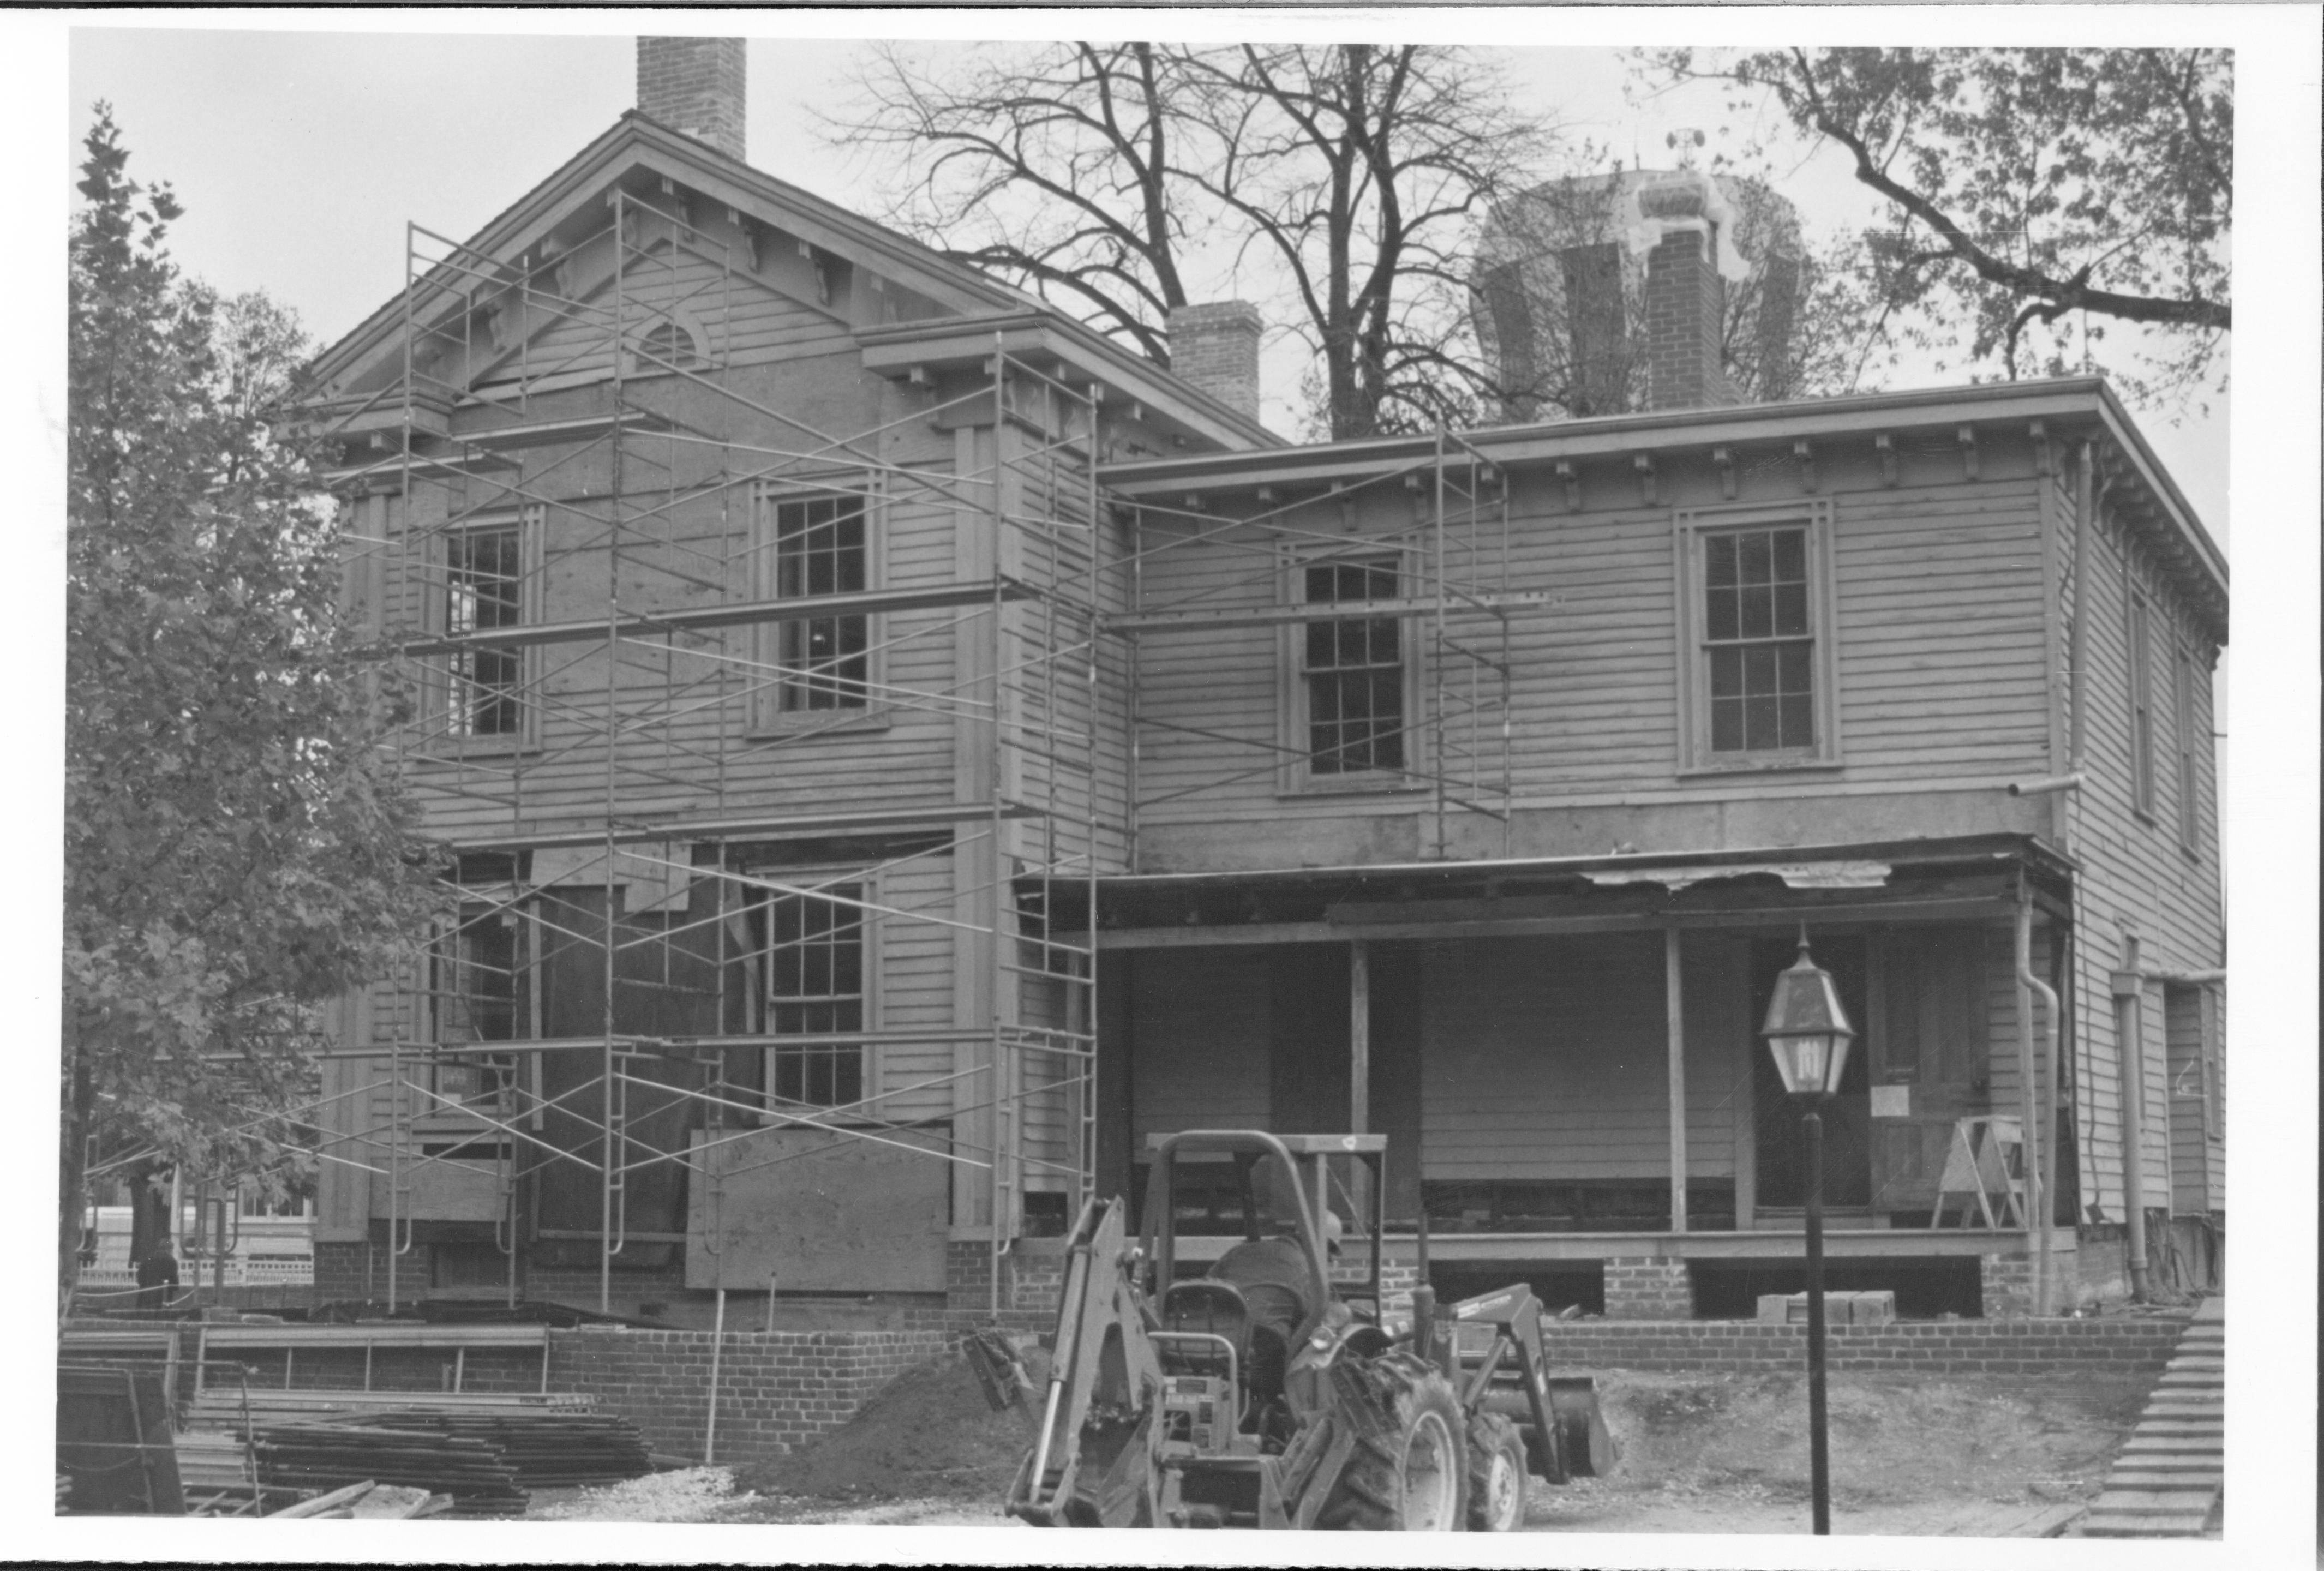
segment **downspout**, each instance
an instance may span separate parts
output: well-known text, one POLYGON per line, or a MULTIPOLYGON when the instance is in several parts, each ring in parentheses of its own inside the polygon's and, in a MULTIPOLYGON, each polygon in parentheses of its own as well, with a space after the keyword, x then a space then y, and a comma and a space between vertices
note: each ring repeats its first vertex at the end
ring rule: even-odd
MULTIPOLYGON (((2041 1145, 2028 1153, 2028 1171, 2039 1168, 2035 1180, 2039 1196, 2033 1203, 2037 1220, 2034 1314, 2046 1317, 2052 1309, 2054 1205, 2051 1199, 2055 1190, 2060 1006, 2057 994, 2032 968, 2032 908, 2030 895, 2021 885, 2015 927, 2015 956, 2021 1010, 2030 992, 2040 994, 2050 1024, 2043 1055, 2040 1103, 2043 1117, 2041 1145)), ((2021 1013, 2021 1065, 2031 1063, 2030 1021, 2021 1013)))
POLYGON ((2141 1030, 2143 984, 2139 970, 2139 938, 2134 934, 2125 938, 2125 967, 2110 974, 2122 1079, 2123 1173, 2128 1269, 2133 1301, 2149 1301, 2145 1229, 2143 1135, 2144 1060, 2141 1030))
POLYGON ((2036 1246, 2033 1312, 2046 1315, 2050 1263, 2050 1234, 2043 1161, 2052 1142, 2038 1122, 2043 1098, 2035 1071, 2032 1008, 2031 932, 2032 911, 2030 893, 2020 876, 2015 933, 2016 1033, 2024 1159, 2026 1181, 2026 1220, 2036 1246))

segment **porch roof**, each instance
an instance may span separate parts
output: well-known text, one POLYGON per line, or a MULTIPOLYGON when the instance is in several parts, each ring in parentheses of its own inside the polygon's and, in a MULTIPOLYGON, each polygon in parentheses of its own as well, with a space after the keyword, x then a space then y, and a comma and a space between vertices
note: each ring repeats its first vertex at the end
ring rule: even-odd
POLYGON ((1520 931, 1738 923, 1795 917, 1842 922, 1872 914, 1933 919, 1997 914, 2015 902, 2021 875, 2040 904, 2061 905, 2076 864, 2032 835, 1992 834, 1799 847, 1738 848, 1570 857, 1125 875, 1098 878, 1100 944, 1309 942, 1333 938, 1402 936, 1415 927, 1520 931))

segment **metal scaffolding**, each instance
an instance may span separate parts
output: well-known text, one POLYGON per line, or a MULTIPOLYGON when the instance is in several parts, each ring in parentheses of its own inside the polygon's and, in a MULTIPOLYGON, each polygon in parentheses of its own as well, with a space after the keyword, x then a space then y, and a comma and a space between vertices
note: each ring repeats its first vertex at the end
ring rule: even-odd
MULTIPOLYGON (((952 1220, 987 1237, 991 1308, 1031 1190, 1062 1192, 1070 1214, 1092 1191, 1097 1151, 1097 880, 1135 868, 1140 811, 1140 741, 1184 728, 1139 712, 1139 653, 1146 639, 1227 624, 1365 621, 1425 627, 1429 700, 1397 719, 1404 776, 1430 788, 1436 855, 1452 856, 1456 816, 1509 822, 1509 614, 1545 597, 1508 593, 1509 515, 1502 475, 1467 441, 1441 434, 1427 458, 1233 519, 1139 502, 1120 528, 1099 486, 1103 390, 993 344, 979 374, 881 424, 835 435, 737 385, 737 304, 762 290, 752 230, 749 266, 693 224, 685 196, 665 185, 660 202, 617 188, 606 204, 611 279, 592 292, 571 273, 578 245, 509 261, 409 225, 399 375, 327 414, 373 452, 333 478, 352 506, 348 572, 389 669, 419 700, 398 746, 433 833, 456 855, 458 915, 407 954, 368 1034, 338 1054, 386 1066, 384 1080, 328 1093, 309 1114, 333 1129, 324 1157, 374 1174, 391 1309, 404 1295, 426 1189, 447 1171, 492 1171, 493 1233, 513 1300, 527 1239, 595 1244, 599 1308, 611 1309, 613 1261, 632 1245, 687 1241, 690 1231, 632 1226, 637 1189, 682 1172, 711 1251, 734 1177, 852 1141, 915 1151, 981 1179, 973 1205, 956 1183, 952 1220), (951 945, 954 1011, 945 1024, 885 1023, 876 1012, 775 1019, 767 969, 829 939, 834 924, 951 945), (864 530, 921 510, 962 543, 947 580, 782 582, 768 499, 796 494, 846 501, 864 530), (784 785, 815 738, 861 728, 870 716, 953 721, 954 769, 915 796, 835 779, 805 808, 784 785), (1403 493, 1413 519, 1394 596, 1285 607, 1276 546, 1324 557, 1379 548, 1351 510, 1372 487, 1403 493), (1148 565, 1231 529, 1264 540, 1239 605, 1146 598, 1148 565), (731 1078, 739 1055, 779 1051, 873 1066, 797 1096, 731 1078), (785 876, 750 849, 805 841, 846 843, 845 869, 785 876), (595 1187, 594 1225, 546 1226, 539 1199, 546 1181, 595 1187), (769 1127, 827 1135, 830 1144, 733 1165, 725 1150, 769 1127), (951 1049, 949 1071, 882 1076, 887 1053, 951 1049), (961 462, 916 461, 906 450, 933 425, 954 428, 961 462), (820 914, 778 933, 779 902, 820 914), (1340 528, 1315 527, 1320 500, 1342 504, 1340 528), (940 1101, 949 1128, 930 1140, 927 1108, 940 1101)), ((1231 737, 1260 756, 1215 786, 1281 767, 1286 744, 1231 737)))
POLYGON ((837 436, 742 393, 729 372, 736 299, 761 285, 675 207, 616 189, 608 205, 613 262, 609 297, 579 300, 549 255, 512 265, 415 225, 408 227, 401 372, 392 390, 336 413, 342 426, 392 400, 406 434, 393 452, 334 477, 344 490, 384 495, 348 566, 377 595, 382 649, 423 703, 398 745, 432 828, 457 855, 460 916, 406 958, 389 1041, 346 1053, 388 1060, 386 1125, 357 1136, 384 1189, 390 1307, 414 1241, 415 1190, 429 1168, 491 1152, 511 1296, 525 1225, 520 1199, 544 1173, 584 1171, 596 1182, 599 1305, 610 1307, 613 1261, 631 1242, 631 1190, 649 1171, 683 1168, 718 1215, 717 1187, 743 1170, 710 1154, 770 1125, 918 1151, 983 1175, 994 1295, 1028 1184, 1087 1197, 1095 1137, 1094 882, 1109 852, 1099 776, 1097 394, 994 345, 978 384, 881 425, 837 436), (946 1027, 775 1028, 761 969, 814 946, 832 922, 952 938, 957 963, 979 966, 978 1015, 946 1027), (944 509, 976 537, 974 568, 937 585, 775 583, 762 499, 782 486, 853 501, 857 519, 944 509), (869 714, 948 718, 979 737, 935 800, 766 812, 767 785, 811 738, 859 726, 869 714), (868 1055, 904 1047, 972 1049, 955 1070, 797 1099, 729 1080, 734 1053, 774 1049, 868 1055), (797 882, 747 867, 735 847, 809 836, 881 848, 842 875, 797 882), (965 470, 882 456, 898 430, 990 409, 979 464, 965 470), (595 1020, 575 1029, 573 999, 542 997, 546 974, 596 960, 595 1020), (927 899, 881 896, 881 884, 966 859, 984 871, 927 899), (822 931, 777 937, 767 913, 786 898, 825 913, 822 931), (621 1029, 650 989, 692 1030, 621 1029), (487 386, 438 370, 475 367, 485 341, 514 358, 487 386), (946 1141, 908 1139, 931 1095, 954 1121, 946 1141), (799 703, 779 730, 752 722, 787 693, 799 703), (823 647, 849 627, 880 630, 838 657, 823 647), (569 327, 562 354, 540 356, 541 326, 569 327), (473 542, 481 521, 501 526, 486 561, 473 542), (478 998, 494 999, 505 1018, 481 1022, 478 998))

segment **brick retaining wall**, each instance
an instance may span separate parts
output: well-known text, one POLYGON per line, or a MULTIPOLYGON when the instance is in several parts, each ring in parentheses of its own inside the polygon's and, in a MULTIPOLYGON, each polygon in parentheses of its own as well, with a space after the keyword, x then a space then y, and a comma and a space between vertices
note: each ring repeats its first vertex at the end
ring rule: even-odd
MULTIPOLYGON (((1827 1365, 1833 1371, 1970 1376, 2007 1375, 2061 1378, 2094 1374, 2151 1378, 2159 1374, 2185 1324, 2172 1319, 2013 1320, 1918 1322, 1876 1328, 1833 1327, 1827 1330, 1827 1365)), ((1544 1329, 1552 1371, 1621 1368, 1669 1373, 1777 1373, 1805 1368, 1805 1326, 1731 1321, 1600 1321, 1548 1323, 1544 1329)))
MULTIPOLYGON (((910 1330, 897 1332, 727 1332, 720 1355, 716 1457, 722 1465, 767 1460, 845 1421, 881 1386, 911 1365, 943 1354, 954 1338, 941 1331, 910 1330)), ((551 1333, 550 1390, 593 1394, 598 1410, 634 1420, 651 1450, 693 1458, 702 1456, 713 1334, 586 1326, 551 1333)))

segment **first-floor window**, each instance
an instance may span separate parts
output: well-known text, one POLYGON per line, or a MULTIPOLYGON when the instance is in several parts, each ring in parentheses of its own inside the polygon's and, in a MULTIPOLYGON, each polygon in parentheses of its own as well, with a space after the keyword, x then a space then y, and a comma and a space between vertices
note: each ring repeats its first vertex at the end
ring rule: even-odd
POLYGON ((863 884, 849 883, 825 887, 815 893, 779 894, 769 901, 766 914, 769 946, 767 1016, 770 1035, 808 1038, 795 1044, 779 1043, 770 1051, 769 1086, 775 1102, 827 1107, 854 1104, 864 1097, 864 1046, 861 1043, 811 1040, 862 1034, 866 1028, 867 979, 863 884))
MULTIPOLYGON (((528 1034, 529 1003, 522 963, 521 917, 506 906, 465 905, 456 926, 438 943, 433 961, 438 1042, 446 1045, 511 1041, 528 1034)), ((513 1076, 513 1058, 494 1054, 437 1060, 431 1069, 431 1089, 439 1096, 457 1103, 497 1101, 513 1076)))
MULTIPOLYGON (((1402 771, 1406 766, 1406 639, 1396 617, 1318 620, 1301 628, 1300 663, 1305 720, 1305 764, 1310 778, 1327 779, 1402 771)), ((1393 556, 1309 564, 1298 568, 1305 603, 1345 603, 1393 600, 1398 595, 1400 576, 1398 561, 1393 556)))

